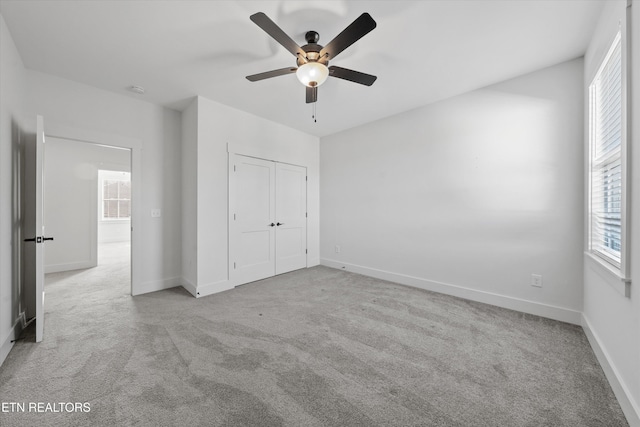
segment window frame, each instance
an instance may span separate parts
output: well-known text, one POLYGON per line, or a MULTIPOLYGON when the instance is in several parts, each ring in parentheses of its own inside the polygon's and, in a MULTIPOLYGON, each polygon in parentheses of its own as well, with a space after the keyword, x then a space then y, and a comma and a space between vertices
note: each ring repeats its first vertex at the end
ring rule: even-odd
MULTIPOLYGON (((629 149, 630 123, 628 117, 630 110, 629 102, 628 65, 628 48, 625 35, 620 27, 599 64, 596 72, 587 87, 587 103, 588 149, 587 163, 588 167, 587 182, 587 234, 585 254, 595 261, 607 271, 611 273, 627 285, 631 284, 629 258, 629 244, 630 238, 628 222, 630 210, 630 185, 628 153, 629 149), (594 249, 593 245, 592 214, 594 174, 594 155, 596 144, 594 112, 595 106, 592 97, 593 89, 597 81, 617 47, 620 43, 621 69, 621 127, 620 150, 621 186, 620 199, 620 259, 619 263, 610 257, 594 249)), ((603 162, 601 164, 610 165, 611 161, 603 162)))
MULTIPOLYGON (((116 222, 131 221, 131 195, 129 199, 105 199, 104 187, 106 181, 123 182, 127 182, 131 183, 130 173, 126 172, 115 172, 118 173, 124 173, 128 174, 129 179, 124 179, 112 176, 111 177, 112 171, 105 171, 106 176, 102 176, 100 182, 100 221, 104 223, 105 222, 116 222), (104 206, 106 200, 117 200, 118 202, 122 200, 129 200, 129 217, 105 217, 105 210, 104 206)), ((119 214, 119 207, 118 209, 118 216, 119 214)))

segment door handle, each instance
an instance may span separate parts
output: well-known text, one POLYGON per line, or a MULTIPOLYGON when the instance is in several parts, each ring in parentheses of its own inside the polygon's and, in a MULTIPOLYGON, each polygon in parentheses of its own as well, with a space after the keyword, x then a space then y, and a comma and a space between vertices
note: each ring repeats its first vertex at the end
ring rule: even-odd
POLYGON ((278 222, 276 225, 278 226, 283 225, 285 224, 283 223, 278 222))
POLYGON ((44 241, 52 241, 55 239, 52 237, 44 237, 39 236, 32 238, 24 239, 24 242, 30 242, 41 243, 44 241))
POLYGON ((269 224, 270 227, 274 227, 276 225, 272 222, 273 223, 269 224))

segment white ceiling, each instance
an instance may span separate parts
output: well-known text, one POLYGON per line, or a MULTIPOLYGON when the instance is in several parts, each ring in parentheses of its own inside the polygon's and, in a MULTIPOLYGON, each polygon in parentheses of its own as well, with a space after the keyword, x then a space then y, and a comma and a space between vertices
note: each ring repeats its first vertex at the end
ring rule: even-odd
POLYGON ((481 0, 381 1, 112 1, 1 0, 0 9, 27 68, 47 73, 180 110, 196 94, 315 135, 324 136, 584 55, 603 2, 591 0, 481 0), (305 103, 305 90, 293 74, 253 83, 245 79, 247 75, 295 65, 295 57, 249 20, 249 15, 263 11, 298 43, 304 44, 304 33, 311 29, 320 32, 320 44, 325 44, 362 13, 367 11, 377 22, 377 28, 339 55, 331 64, 376 75, 378 79, 371 88, 331 77, 320 89, 316 123, 311 119, 312 107, 305 103), (144 86, 147 94, 140 96, 126 90, 132 85, 144 86))

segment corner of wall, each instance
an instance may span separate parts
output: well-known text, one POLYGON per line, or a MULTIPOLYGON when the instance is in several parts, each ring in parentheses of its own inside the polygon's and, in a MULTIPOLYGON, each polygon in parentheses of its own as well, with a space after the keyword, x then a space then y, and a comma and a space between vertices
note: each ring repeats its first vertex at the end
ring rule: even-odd
POLYGON ((196 286, 190 281, 186 279, 183 277, 181 280, 181 286, 188 292, 193 296, 197 298, 198 297, 197 290, 196 286))
POLYGON ((168 289, 180 286, 181 284, 181 279, 177 277, 171 278, 164 278, 166 279, 148 281, 141 283, 132 295, 135 296, 168 289))
MULTIPOLYGON (((182 281, 193 285, 194 291, 197 283, 197 255, 196 251, 197 245, 197 188, 198 184, 197 171, 198 98, 196 96, 182 113, 181 158, 182 177, 181 206, 181 271, 182 281)), ((190 292, 195 295, 189 288, 185 288, 190 292)))
POLYGON ((225 280, 217 282, 211 283, 199 286, 192 291, 192 290, 185 287, 189 292, 197 298, 198 298, 234 289, 234 286, 231 281, 225 280))

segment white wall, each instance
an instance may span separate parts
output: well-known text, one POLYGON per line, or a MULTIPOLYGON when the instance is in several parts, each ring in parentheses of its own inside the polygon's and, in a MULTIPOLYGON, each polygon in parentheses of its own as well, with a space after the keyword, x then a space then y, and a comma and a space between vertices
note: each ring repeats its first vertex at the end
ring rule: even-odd
MULTIPOLYGON (((630 298, 624 297, 624 286, 621 280, 602 268, 588 256, 584 256, 584 303, 583 326, 631 426, 640 426, 640 221, 640 181, 638 177, 640 169, 640 55, 638 55, 640 44, 640 3, 636 0, 633 5, 632 42, 634 51, 632 56, 633 82, 631 129, 632 135, 632 144, 630 161, 631 181, 631 275, 632 281, 630 298)), ((585 56, 585 78, 584 87, 585 93, 603 57, 607 53, 621 22, 624 30, 626 1, 611 1, 606 4, 590 45, 585 56)), ((589 140, 585 137, 585 147, 589 140)), ((585 232, 585 250, 587 240, 585 232)))
POLYGON ((182 113, 182 212, 182 279, 187 288, 195 292, 197 281, 197 244, 198 240, 197 219, 197 211, 198 201, 197 197, 198 143, 198 101, 195 97, 190 104, 182 113))
POLYGON ((67 140, 47 139, 45 159, 44 192, 44 223, 46 235, 55 239, 46 243, 45 254, 45 273, 93 267, 97 265, 97 212, 96 205, 97 169, 93 163, 85 161, 87 154, 87 148, 92 148, 92 145, 67 140))
POLYGON ((126 242, 130 242, 131 234, 131 221, 123 219, 117 220, 100 220, 99 216, 98 223, 98 244, 121 243, 126 242))
POLYGON ((321 263, 437 291, 579 324, 582 305, 582 185, 583 131, 582 60, 578 59, 321 139, 321 263), (531 287, 531 273, 543 275, 543 288, 531 287))
MULTIPOLYGON (((185 288, 198 297, 231 288, 236 284, 229 281, 228 259, 228 151, 240 154, 306 166, 309 179, 308 184, 308 266, 318 265, 319 258, 319 138, 226 106, 198 96, 197 101, 197 121, 188 112, 185 116, 191 124, 197 122, 196 146, 191 135, 184 147, 188 152, 182 155, 186 158, 197 158, 196 175, 196 200, 191 195, 191 206, 195 202, 195 213, 190 205, 183 208, 183 214, 197 220, 197 236, 186 230, 183 236, 183 245, 189 248, 186 258, 187 270, 196 266, 196 282, 185 281, 185 288)), ((184 173, 185 191, 193 191, 193 165, 185 165, 184 173)))
POLYGON ((134 261, 140 265, 140 287, 134 293, 149 292, 179 285, 181 270, 180 220, 181 160, 180 144, 181 134, 181 116, 179 112, 158 106, 133 98, 112 93, 38 72, 27 70, 27 79, 30 89, 29 109, 31 114, 43 114, 46 126, 57 126, 84 130, 134 139, 141 141, 141 178, 139 183, 133 182, 141 191, 140 200, 142 215, 140 230, 144 249, 134 261), (151 209, 161 209, 161 218, 151 218, 151 209))
MULTIPOLYGON (((46 143, 44 191, 45 197, 44 221, 47 236, 55 237, 53 241, 47 243, 45 254, 45 269, 46 273, 93 267, 97 265, 97 246, 101 233, 103 242, 114 233, 109 230, 103 230, 100 234, 98 228, 103 225, 98 217, 100 213, 99 207, 100 203, 98 173, 99 169, 119 170, 130 171, 130 151, 74 141, 55 138, 48 138, 46 143)), ((127 241, 130 234, 130 221, 123 224, 115 224, 125 228, 127 241)))
POLYGON ((26 78, 24 66, 3 18, 0 14, 0 186, 0 364, 3 362, 12 346, 11 341, 19 331, 18 315, 21 308, 21 300, 20 296, 21 282, 20 254, 22 245, 22 239, 20 227, 20 192, 18 184, 23 162, 23 149, 22 122, 26 91, 26 78))

